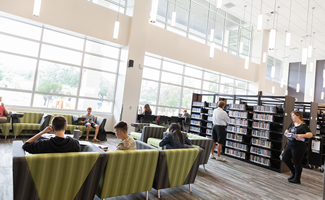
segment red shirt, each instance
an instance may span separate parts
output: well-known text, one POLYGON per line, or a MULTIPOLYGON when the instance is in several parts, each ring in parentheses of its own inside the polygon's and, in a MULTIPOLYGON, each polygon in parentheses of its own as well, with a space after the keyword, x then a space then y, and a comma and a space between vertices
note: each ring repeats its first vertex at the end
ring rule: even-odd
POLYGON ((3 106, 1 104, 0 107, 0 117, 2 117, 3 116, 5 111, 3 106))

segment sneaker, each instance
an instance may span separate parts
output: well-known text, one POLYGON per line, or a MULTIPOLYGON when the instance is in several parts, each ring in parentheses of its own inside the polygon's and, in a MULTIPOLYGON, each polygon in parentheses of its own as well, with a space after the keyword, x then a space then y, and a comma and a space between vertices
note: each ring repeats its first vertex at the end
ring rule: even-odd
POLYGON ((210 156, 210 159, 216 159, 216 158, 212 153, 210 156))
POLYGON ((95 138, 91 141, 99 142, 101 140, 99 140, 95 138))
POLYGON ((88 141, 90 139, 86 138, 85 141, 88 141))
POLYGON ((225 158, 217 157, 216 160, 219 161, 225 162, 227 160, 225 158))

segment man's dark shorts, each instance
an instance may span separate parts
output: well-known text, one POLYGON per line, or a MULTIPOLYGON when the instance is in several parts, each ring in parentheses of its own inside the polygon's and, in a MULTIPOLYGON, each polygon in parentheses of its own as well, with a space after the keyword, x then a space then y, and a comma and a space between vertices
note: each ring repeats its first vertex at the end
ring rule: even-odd
POLYGON ((213 126, 212 135, 212 139, 219 144, 225 145, 223 144, 225 144, 226 136, 226 126, 215 125, 213 126))
POLYGON ((91 127, 95 128, 95 124, 96 126, 97 124, 93 122, 86 122, 85 125, 87 128, 88 124, 91 124, 91 127))

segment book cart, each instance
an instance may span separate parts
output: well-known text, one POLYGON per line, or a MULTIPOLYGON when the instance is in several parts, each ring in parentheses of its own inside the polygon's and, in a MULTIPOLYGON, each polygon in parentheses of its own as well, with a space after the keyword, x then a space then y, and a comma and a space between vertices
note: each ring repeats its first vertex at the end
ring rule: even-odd
POLYGON ((217 102, 223 99, 227 103, 225 108, 230 118, 230 122, 227 126, 226 142, 223 146, 223 150, 222 154, 233 157, 237 159, 275 171, 280 172, 288 171, 288 169, 280 159, 279 156, 286 142, 286 137, 282 134, 291 122, 290 114, 294 107, 294 98, 289 96, 263 96, 261 92, 257 95, 231 95, 213 94, 213 102, 203 102, 202 97, 206 95, 212 96, 209 94, 193 94, 192 104, 192 117, 191 124, 195 124, 191 130, 196 130, 192 132, 207 137, 211 137, 212 129, 212 117, 213 109, 217 107, 217 102), (193 109, 200 108, 201 113, 194 113, 193 109))
MULTIPOLYGON (((318 107, 318 104, 313 102, 295 102, 295 106, 294 110, 299 110, 303 115, 303 119, 315 137, 316 134, 317 116, 318 107)), ((311 145, 313 138, 312 138, 307 141, 309 142, 306 141, 307 152, 305 154, 302 163, 303 167, 308 168, 313 168, 314 164, 314 159, 310 160, 310 156, 312 152, 311 149, 311 145), (309 162, 312 161, 311 163, 309 162)))

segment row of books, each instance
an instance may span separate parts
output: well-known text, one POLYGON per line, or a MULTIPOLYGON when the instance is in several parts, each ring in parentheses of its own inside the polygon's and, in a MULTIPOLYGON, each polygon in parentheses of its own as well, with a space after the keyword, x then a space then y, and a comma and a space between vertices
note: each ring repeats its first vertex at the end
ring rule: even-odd
POLYGON ((229 109, 244 110, 246 110, 246 105, 244 104, 230 104, 229 107, 229 109))
POLYGON ((200 126, 201 125, 201 121, 191 120, 191 124, 194 125, 200 126))
POLYGON ((242 151, 232 149, 226 148, 225 149, 225 154, 231 155, 239 158, 245 159, 246 157, 246 153, 242 151))
POLYGON ((213 121, 213 117, 212 116, 208 116, 208 121, 213 121))
POLYGON ((229 117, 236 117, 243 118, 247 118, 247 114, 249 114, 247 112, 233 111, 229 111, 229 117))
POLYGON ((209 103, 209 107, 212 107, 217 108, 217 103, 209 103))
POLYGON ((245 151, 247 151, 247 145, 235 142, 229 141, 227 139, 226 144, 227 147, 231 147, 233 148, 245 151))
POLYGON ((267 139, 262 139, 252 138, 251 141, 252 144, 263 147, 267 148, 271 148, 272 144, 271 142, 266 140, 267 139))
POLYGON ((262 155, 267 157, 271 157, 271 151, 269 150, 264 149, 252 146, 250 148, 250 152, 255 154, 262 155))
POLYGON ((270 130, 270 124, 265 122, 253 122, 252 125, 253 128, 260 128, 261 129, 270 130))
POLYGON ((258 120, 273 121, 273 115, 267 114, 259 114, 255 113, 253 116, 253 119, 258 120))
POLYGON ((270 166, 270 159, 261 157, 254 155, 251 154, 250 157, 250 161, 253 162, 261 164, 266 166, 270 166))
POLYGON ((201 115, 197 114, 191 114, 191 118, 200 119, 202 119, 201 115))
POLYGON ((238 127, 234 126, 227 126, 227 131, 232 132, 238 133, 246 135, 247 133, 247 128, 244 128, 237 126, 238 127))
POLYGON ((207 127, 210 128, 214 127, 213 126, 213 124, 209 122, 208 124, 207 122, 207 127))
POLYGON ((256 137, 266 138, 269 139, 270 135, 270 131, 264 130, 252 130, 252 135, 256 137))
POLYGON ((263 112, 276 113, 276 106, 261 106, 256 105, 256 107, 255 105, 253 109, 254 111, 263 112))
POLYGON ((201 108, 192 108, 192 112, 200 113, 201 112, 201 108))
POLYGON ((206 129, 206 134, 210 134, 211 136, 212 132, 212 129, 206 129))
POLYGON ((235 119, 231 118, 230 120, 230 124, 235 125, 248 126, 248 121, 244 119, 235 119))
POLYGON ((213 109, 209 109, 208 112, 208 114, 213 114, 214 109, 213 111, 213 109))
POLYGON ((244 141, 243 140, 243 136, 241 135, 229 133, 227 133, 226 138, 229 139, 234 140, 240 142, 244 141))
POLYGON ((193 106, 198 106, 203 107, 204 106, 204 102, 202 102, 194 101, 193 104, 193 106))
POLYGON ((200 132, 200 128, 199 127, 191 126, 190 125, 190 130, 196 132, 200 132))

